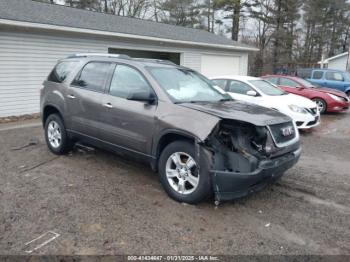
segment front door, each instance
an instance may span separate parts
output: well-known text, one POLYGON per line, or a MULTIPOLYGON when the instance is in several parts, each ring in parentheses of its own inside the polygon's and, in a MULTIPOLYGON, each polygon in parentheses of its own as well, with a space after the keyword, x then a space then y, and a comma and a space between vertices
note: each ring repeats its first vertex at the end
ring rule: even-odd
POLYGON ((104 113, 102 129, 103 136, 103 140, 120 147, 144 154, 150 154, 155 123, 155 116, 157 107, 156 103, 152 104, 146 102, 130 100, 132 94, 143 92, 153 93, 153 90, 140 71, 134 68, 123 64, 117 64, 115 67, 109 90, 103 97, 104 113))
POLYGON ((103 94, 109 76, 112 68, 112 64, 105 62, 89 62, 81 71, 73 81, 66 93, 68 110, 68 116, 71 130, 77 133, 97 138, 99 137, 99 128, 101 119, 103 119, 103 108, 102 104, 103 94))
POLYGON ((243 101, 251 103, 258 104, 260 103, 261 97, 259 93, 250 86, 247 84, 237 80, 229 80, 227 85, 226 90, 234 99, 243 101), (256 96, 247 95, 249 91, 254 91, 256 94, 256 96))

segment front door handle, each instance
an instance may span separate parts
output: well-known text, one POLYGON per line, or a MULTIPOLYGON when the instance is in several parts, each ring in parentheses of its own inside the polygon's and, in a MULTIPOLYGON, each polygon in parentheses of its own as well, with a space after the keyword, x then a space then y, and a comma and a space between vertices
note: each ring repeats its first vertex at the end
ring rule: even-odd
POLYGON ((67 95, 67 97, 71 99, 75 99, 76 97, 75 96, 70 94, 71 95, 67 95))
POLYGON ((107 103, 103 105, 104 107, 109 108, 113 108, 112 104, 111 103, 107 103))

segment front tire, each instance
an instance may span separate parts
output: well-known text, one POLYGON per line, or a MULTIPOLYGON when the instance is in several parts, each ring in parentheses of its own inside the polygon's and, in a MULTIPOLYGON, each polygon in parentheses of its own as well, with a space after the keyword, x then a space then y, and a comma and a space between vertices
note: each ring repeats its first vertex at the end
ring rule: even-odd
POLYGON ((350 100, 350 91, 347 91, 346 94, 350 100))
POLYGON ((179 202, 183 202, 191 204, 196 204, 205 200, 210 196, 212 191, 209 169, 206 165, 210 162, 208 161, 200 167, 200 173, 199 170, 199 166, 195 158, 194 144, 186 141, 175 141, 166 147, 161 154, 158 165, 160 180, 167 194, 173 199, 179 202))
POLYGON ((50 114, 46 120, 45 125, 45 137, 47 145, 51 152, 55 154, 60 155, 67 153, 71 148, 71 142, 68 137, 67 134, 63 121, 59 115, 57 114, 50 114))
POLYGON ((327 109, 327 105, 325 101, 323 99, 319 98, 313 98, 315 99, 311 99, 317 104, 318 110, 319 108, 320 114, 321 114, 325 113, 327 109))

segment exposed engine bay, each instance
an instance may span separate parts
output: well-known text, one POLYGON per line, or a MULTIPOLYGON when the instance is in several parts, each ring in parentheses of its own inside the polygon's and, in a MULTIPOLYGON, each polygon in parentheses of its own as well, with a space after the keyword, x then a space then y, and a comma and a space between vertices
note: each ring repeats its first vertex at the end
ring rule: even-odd
POLYGON ((273 157, 280 149, 275 146, 270 132, 267 127, 258 126, 248 123, 229 120, 223 120, 212 133, 206 141, 206 145, 213 154, 213 162, 212 169, 239 173, 248 173, 253 171, 257 168, 260 161, 273 157))

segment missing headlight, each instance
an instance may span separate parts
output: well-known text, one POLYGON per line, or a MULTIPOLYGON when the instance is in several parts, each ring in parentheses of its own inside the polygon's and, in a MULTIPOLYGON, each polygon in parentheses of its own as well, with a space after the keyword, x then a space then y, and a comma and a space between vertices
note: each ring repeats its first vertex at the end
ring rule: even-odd
POLYGON ((256 169, 259 161, 267 157, 270 149, 267 143, 269 141, 268 130, 264 127, 258 127, 251 124, 233 121, 222 121, 220 125, 208 141, 208 145, 214 150, 214 169, 225 170, 233 172, 250 172, 256 169))

